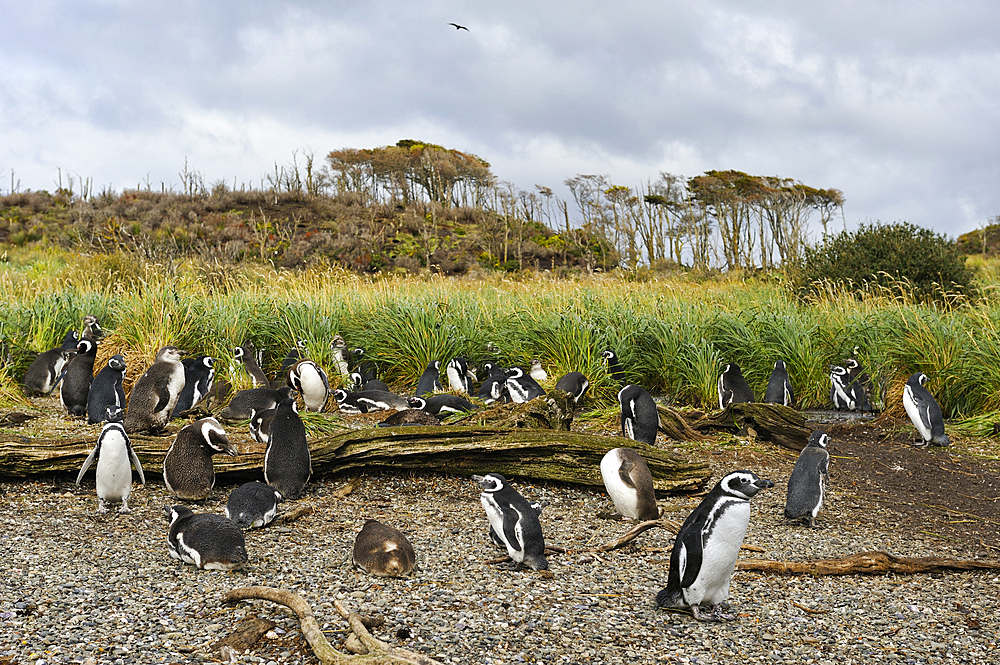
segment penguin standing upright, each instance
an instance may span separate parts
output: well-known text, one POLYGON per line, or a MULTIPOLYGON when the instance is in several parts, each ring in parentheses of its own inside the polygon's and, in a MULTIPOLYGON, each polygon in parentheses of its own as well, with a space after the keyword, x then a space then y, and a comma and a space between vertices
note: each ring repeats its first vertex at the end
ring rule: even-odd
POLYGON ((764 400, 765 403, 775 403, 790 406, 794 399, 794 395, 785 364, 783 360, 777 360, 775 364, 768 382, 764 400))
POLYGON ((446 373, 448 380, 450 389, 461 394, 468 395, 472 394, 473 383, 477 377, 470 367, 467 359, 463 357, 455 357, 446 364, 446 373))
POLYGON ((324 370, 311 359, 303 359, 295 363, 287 372, 288 385, 301 394, 306 410, 313 412, 322 412, 329 400, 330 392, 329 380, 324 370))
POLYGON ((252 438, 266 446, 270 437, 270 425, 276 411, 276 407, 259 411, 252 409, 248 425, 252 438))
POLYGON ((183 500, 202 500, 209 496, 214 486, 215 478, 212 456, 220 452, 230 456, 236 456, 238 451, 230 442, 224 429, 215 418, 209 417, 193 422, 181 429, 164 457, 163 468, 163 476, 166 487, 176 497, 183 500))
POLYGON ((735 403, 754 403, 754 395, 742 373, 740 368, 735 362, 726 365, 718 380, 718 390, 720 409, 735 403))
MULTIPOLYGON (((874 410, 872 405, 870 396, 871 392, 871 380, 869 376, 861 367, 857 359, 852 356, 844 361, 844 366, 848 371, 848 376, 849 380, 848 387, 851 392, 856 405, 856 409, 862 414, 866 413, 873 413, 874 410)), ((854 353, 858 353, 858 347, 854 347, 854 353)))
POLYGON ((210 393, 215 374, 214 359, 209 356, 201 355, 185 366, 185 383, 172 413, 172 417, 178 417, 181 413, 194 407, 210 393))
POLYGON ((909 377, 904 387, 902 401, 907 414, 923 440, 917 447, 925 447, 929 445, 946 447, 951 445, 949 437, 945 434, 944 421, 941 410, 935 398, 924 385, 929 378, 924 374, 917 371, 909 377))
POLYGON ((123 381, 126 369, 126 364, 121 354, 115 354, 98 373, 92 382, 87 403, 88 424, 95 424, 104 420, 106 416, 108 406, 114 406, 124 409, 126 403, 123 387, 123 381))
POLYGON ((529 371, 528 373, 530 377, 540 384, 545 382, 548 380, 548 376, 539 359, 533 359, 530 364, 529 371))
POLYGON ((306 340, 298 340, 285 357, 281 364, 275 381, 271 382, 271 388, 277 388, 286 385, 288 372, 294 364, 305 357, 307 344, 306 340))
POLYGON ((190 508, 180 505, 165 508, 165 515, 170 525, 168 537, 168 552, 171 557, 202 569, 230 571, 242 569, 248 561, 243 531, 230 519, 219 515, 209 514, 195 514, 190 508))
POLYGON ((497 473, 489 473, 484 476, 473 475, 472 480, 480 485, 482 492, 480 499, 491 526, 496 534, 503 542, 514 564, 514 569, 518 570, 526 565, 535 571, 548 569, 548 563, 544 555, 545 544, 537 510, 513 488, 503 476, 497 473))
POLYGON ((293 398, 285 398, 279 404, 270 424, 270 436, 265 453, 263 469, 265 481, 287 499, 294 500, 300 497, 311 474, 311 461, 304 424, 298 414, 296 403, 293 398))
POLYGON ((401 577, 409 575, 414 569, 416 561, 414 548, 408 539, 398 529, 369 518, 358 534, 353 547, 353 558, 354 564, 372 575, 384 577, 401 577))
POLYGON ((132 465, 137 470, 141 484, 145 484, 142 466, 122 425, 123 411, 117 405, 109 405, 106 409, 105 419, 107 423, 102 430, 94 448, 84 462, 76 480, 77 487, 96 457, 98 461, 96 473, 96 490, 98 498, 98 513, 108 513, 106 502, 120 502, 119 513, 126 514, 130 512, 128 504, 132 485, 131 471, 132 465))
POLYGON ((524 370, 518 367, 515 367, 505 370, 506 378, 506 388, 511 400, 515 403, 526 403, 538 397, 545 395, 546 391, 541 387, 535 379, 525 373, 524 370))
POLYGON ((559 379, 556 384, 555 389, 564 391, 571 394, 575 403, 579 403, 579 401, 587 391, 590 384, 585 375, 579 372, 574 371, 566 374, 559 379))
POLYGON ((659 415, 654 400, 645 389, 637 385, 626 385, 618 394, 621 410, 621 427, 622 435, 626 438, 651 445, 655 443, 657 431, 659 424, 659 415))
POLYGON ((228 498, 224 513, 226 517, 232 520, 242 529, 251 529, 265 526, 273 520, 277 514, 278 504, 282 499, 280 493, 263 483, 253 481, 244 484, 232 491, 228 498))
POLYGON ((415 395, 417 397, 423 398, 434 392, 439 392, 443 391, 443 387, 440 381, 440 360, 434 360, 427 365, 417 384, 415 395))
POLYGON ((99 323, 98 317, 89 313, 83 319, 84 328, 83 339, 89 339, 96 342, 104 337, 105 333, 99 323))
POLYGON ((172 414, 185 382, 185 372, 181 359, 184 352, 175 346, 165 346, 158 351, 155 361, 135 383, 129 396, 124 425, 127 432, 131 433, 143 431, 157 432, 164 429, 172 414))
POLYGON ((507 377, 502 367, 493 362, 485 362, 482 367, 483 371, 487 374, 481 385, 478 394, 480 400, 489 405, 495 402, 509 402, 510 400, 506 385, 507 377))
POLYGON ((843 367, 830 365, 828 368, 830 372, 831 390, 830 395, 834 408, 839 411, 852 411, 856 410, 855 392, 849 387, 850 381, 849 370, 843 367))
POLYGON ((616 353, 610 349, 606 349, 600 353, 607 365, 608 374, 620 385, 626 385, 626 376, 625 371, 616 353))
POLYGON ((257 361, 253 345, 249 341, 245 341, 242 346, 233 349, 233 358, 241 364, 251 379, 253 387, 270 387, 270 381, 257 361))
POLYGON ((671 555, 667 586, 656 595, 657 606, 668 608, 690 608, 695 618, 701 621, 732 620, 734 616, 721 613, 721 603, 728 598, 731 578, 742 542, 750 520, 750 500, 762 489, 773 487, 774 483, 749 471, 742 470, 729 473, 720 480, 685 521, 675 539, 671 555))
POLYGON ((40 353, 31 363, 25 373, 23 381, 27 395, 49 395, 62 377, 63 369, 74 353, 80 340, 79 335, 75 330, 70 330, 66 334, 61 345, 40 353))
POLYGON ((93 378, 93 373, 97 350, 97 342, 90 339, 83 339, 78 343, 76 355, 67 364, 60 389, 60 401, 71 417, 80 417, 86 415, 89 395, 93 378))
POLYGON ((603 457, 600 466, 602 477, 608 493, 618 512, 625 518, 645 521, 657 519, 660 515, 657 507, 652 476, 642 456, 632 448, 614 448, 603 457))
POLYGON ((346 378, 350 378, 349 362, 351 354, 348 350, 346 342, 341 335, 336 334, 331 342, 330 347, 332 352, 334 364, 334 369, 336 373, 346 378))
POLYGON ((817 430, 812 433, 808 444, 801 450, 788 482, 784 516, 789 519, 806 521, 809 527, 815 527, 815 518, 823 504, 826 486, 829 480, 829 453, 826 448, 831 438, 824 432, 817 430))

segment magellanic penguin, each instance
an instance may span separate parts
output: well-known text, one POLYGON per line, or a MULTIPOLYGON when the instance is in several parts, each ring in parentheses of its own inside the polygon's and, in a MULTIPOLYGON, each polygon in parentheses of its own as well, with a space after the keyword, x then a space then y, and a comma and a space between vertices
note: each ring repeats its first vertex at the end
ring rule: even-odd
POLYGON ((625 371, 616 353, 613 350, 607 349, 600 353, 607 365, 608 374, 618 383, 623 386, 627 384, 625 371))
POLYGON ((270 388, 270 381, 257 361, 253 345, 247 341, 241 346, 233 349, 233 358, 241 364, 246 372, 250 377, 254 388, 270 388))
POLYGON ((546 391, 531 377, 526 374, 523 369, 516 367, 505 369, 506 379, 506 388, 512 402, 517 403, 526 403, 538 397, 546 395, 546 391))
POLYGON ((574 403, 578 403, 587 391, 590 384, 585 375, 579 372, 574 371, 566 374, 559 379, 556 384, 555 389, 564 391, 570 393, 573 397, 574 403))
MULTIPOLYGON (((429 396, 425 399, 421 399, 418 408, 432 415, 443 417, 453 413, 464 413, 476 411, 479 407, 468 400, 460 396, 447 393, 441 393, 429 396)), ((411 398, 416 400, 421 398, 411 398)))
POLYGON ((252 438, 266 446, 270 437, 270 425, 276 411, 276 407, 260 411, 251 410, 251 416, 249 420, 249 428, 252 438))
POLYGON ((695 618, 701 621, 732 620, 734 616, 721 613, 721 603, 728 598, 731 578, 750 519, 750 499, 763 489, 773 487, 774 483, 749 471, 742 470, 729 473, 720 480, 685 521, 675 539, 671 556, 667 586, 656 595, 657 606, 667 608, 690 608, 695 618))
POLYGON ((735 363, 730 363, 725 366, 718 380, 718 390, 720 409, 735 403, 754 403, 754 395, 742 373, 740 367, 735 363))
POLYGON ((334 362, 334 369, 338 375, 347 378, 351 376, 349 360, 350 362, 351 353, 348 349, 346 342, 340 334, 335 334, 330 344, 334 362))
POLYGON ((369 390, 353 392, 348 392, 337 388, 332 394, 338 403, 338 407, 341 412, 354 414, 361 413, 368 413, 386 410, 406 410, 412 408, 419 408, 424 400, 415 403, 410 401, 420 398, 407 398, 392 392, 379 390, 369 390))
POLYGON ((471 479, 482 487, 481 501, 491 526, 506 547, 508 554, 513 561, 515 571, 527 566, 534 570, 544 570, 548 568, 548 563, 544 555, 545 545, 538 513, 526 499, 513 489, 504 477, 497 473, 489 473, 484 476, 473 475, 471 479))
POLYGON ((259 412, 275 408, 280 401, 292 395, 292 388, 286 385, 276 389, 268 388, 252 388, 239 391, 233 396, 228 405, 219 412, 219 418, 224 421, 231 422, 249 419, 255 411, 259 412))
POLYGON ((76 355, 68 362, 60 388, 60 401, 71 417, 80 417, 86 415, 89 394, 93 380, 93 373, 97 351, 97 341, 89 339, 83 339, 78 343, 76 355))
POLYGON ((145 484, 142 466, 122 425, 123 415, 121 408, 115 405, 108 405, 104 419, 108 422, 103 428, 94 448, 86 459, 76 479, 76 485, 80 485, 82 478, 97 457, 96 490, 98 498, 98 513, 108 513, 106 502, 121 503, 119 513, 126 514, 130 512, 128 505, 132 482, 131 471, 132 465, 137 470, 141 484, 145 484))
POLYGON ((98 373, 92 382, 87 403, 88 424, 94 424, 104 421, 108 406, 116 406, 123 410, 126 404, 123 386, 123 381, 126 369, 126 364, 121 354, 115 354, 98 373))
POLYGON ((815 527, 815 518, 823 504, 827 484, 829 480, 829 453, 826 448, 831 438, 824 432, 817 430, 812 433, 808 443, 801 451, 788 481, 786 503, 783 515, 789 519, 806 521, 809 527, 815 527))
POLYGON ((470 367, 467 359, 463 357, 455 357, 448 362, 446 366, 446 373, 449 383, 450 389, 464 395, 471 395, 474 381, 476 381, 477 377, 470 367))
POLYGON ((185 383, 172 413, 172 417, 177 417, 182 413, 192 408, 198 404, 208 395, 211 390, 215 374, 214 359, 209 356, 201 355, 185 366, 185 383))
POLYGON ((418 382, 415 394, 416 397, 424 398, 431 393, 443 391, 443 387, 440 381, 440 360, 434 360, 429 363, 425 369, 418 382))
POLYGON ((849 372, 845 367, 831 365, 828 368, 830 372, 831 388, 830 397, 834 408, 839 411, 852 411, 856 410, 856 404, 854 391, 850 386, 850 379, 849 372))
POLYGON ((652 476, 643 458, 636 450, 629 448, 615 448, 608 452, 602 459, 600 467, 605 486, 618 512, 625 518, 645 521, 659 519, 659 509, 657 508, 652 476))
POLYGON ((415 552, 411 543, 398 529, 369 518, 358 534, 353 547, 353 563, 371 575, 385 577, 401 577, 409 575, 414 569, 416 561, 415 552))
POLYGON ((917 447, 925 447, 930 445, 947 447, 951 445, 949 437, 945 434, 944 421, 940 407, 934 397, 924 385, 929 378, 924 374, 917 371, 909 377, 904 387, 902 401, 907 414, 923 440, 917 447))
POLYGON ((365 349, 359 347, 353 350, 351 357, 354 366, 351 372, 351 377, 354 382, 356 387, 358 388, 371 381, 377 380, 378 371, 376 363, 369 358, 365 357, 366 353, 365 349))
POLYGON ((306 340, 298 340, 288 353, 281 363, 277 376, 277 380, 271 383, 271 387, 278 387, 286 385, 288 370, 297 362, 301 359, 305 358, 307 344, 306 340))
POLYGON ((533 359, 531 361, 528 374, 533 379, 540 384, 544 383, 548 380, 548 376, 539 359, 533 359))
POLYGON ((298 392, 302 397, 306 410, 313 412, 322 412, 330 396, 330 387, 327 375, 320 366, 311 359, 304 359, 295 363, 289 370, 287 374, 288 385, 298 392))
POLYGON ((129 396, 124 425, 127 432, 131 433, 144 431, 157 432, 163 429, 169 420, 185 383, 185 372, 181 359, 184 352, 174 346, 165 346, 158 351, 155 361, 135 383, 129 396))
POLYGON ((230 456, 237 456, 237 449, 230 442, 224 429, 215 418, 209 417, 193 422, 181 429, 164 457, 163 468, 163 476, 167 489, 176 497, 183 500, 202 500, 209 496, 214 486, 215 476, 212 456, 218 453, 223 453, 230 456))
POLYGON ((659 415, 654 400, 645 389, 637 385, 627 385, 618 394, 621 410, 621 427, 622 435, 626 438, 651 445, 655 443, 657 431, 659 424, 659 415))
POLYGON ((286 398, 279 403, 270 425, 270 436, 265 452, 263 470, 266 483, 277 491, 286 499, 294 500, 300 497, 311 474, 311 459, 307 441, 305 427, 298 413, 294 398, 286 398))
POLYGON ((482 369, 486 373, 486 377, 481 384, 478 395, 485 405, 489 405, 495 402, 509 402, 510 398, 507 390, 506 383, 507 378, 503 368, 496 364, 491 362, 483 363, 482 369))
POLYGON ((244 484, 232 491, 229 495, 224 513, 226 517, 232 520, 242 529, 248 530, 265 526, 275 519, 277 514, 278 504, 282 499, 281 494, 269 486, 257 481, 253 481, 244 484))
MULTIPOLYGON (((506 543, 496 532, 492 525, 490 525, 488 531, 488 535, 491 542, 497 547, 506 551, 506 543)), ((548 502, 532 501, 528 504, 539 516, 541 515, 545 506, 548 505, 548 502)))
POLYGON ((40 353, 32 362, 27 369, 23 381, 27 395, 49 395, 55 387, 61 378, 64 367, 75 352, 80 339, 76 330, 70 330, 66 334, 61 345, 40 353))
POLYGON ((96 342, 104 337, 105 333, 99 323, 98 317, 89 313, 83 319, 84 328, 83 339, 89 339, 96 342))
POLYGON ((248 558, 243 531, 230 519, 219 515, 209 514, 194 514, 190 508, 180 505, 165 508, 165 515, 170 525, 168 540, 168 552, 171 557, 202 569, 230 571, 242 569, 248 563, 248 558))
POLYGON ((765 395, 764 402, 782 404, 790 407, 794 399, 794 395, 785 364, 783 360, 777 360, 775 364, 769 379, 765 395))

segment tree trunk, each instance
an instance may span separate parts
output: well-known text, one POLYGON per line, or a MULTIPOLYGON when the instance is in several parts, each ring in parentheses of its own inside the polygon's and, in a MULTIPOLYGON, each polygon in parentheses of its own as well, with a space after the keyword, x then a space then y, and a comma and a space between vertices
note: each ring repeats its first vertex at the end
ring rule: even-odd
POLYGON ((813 430, 806 425, 805 416, 796 410, 779 404, 761 403, 740 403, 727 406, 723 411, 707 415, 692 424, 692 428, 701 432, 720 430, 742 433, 798 452, 805 447, 813 430))
POLYGON ((960 560, 941 557, 925 557, 911 558, 897 557, 881 551, 873 551, 860 553, 834 559, 792 562, 756 559, 739 559, 735 567, 739 570, 761 571, 780 574, 821 576, 826 575, 883 574, 889 573, 904 574, 929 573, 976 570, 1000 570, 1000 562, 983 560, 960 560))

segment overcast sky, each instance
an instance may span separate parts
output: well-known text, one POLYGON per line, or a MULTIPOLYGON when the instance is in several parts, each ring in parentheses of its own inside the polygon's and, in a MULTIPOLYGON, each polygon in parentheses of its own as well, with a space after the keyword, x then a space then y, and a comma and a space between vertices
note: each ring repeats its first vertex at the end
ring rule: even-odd
POLYGON ((847 227, 866 221, 907 221, 955 236, 983 225, 1000 213, 1000 6, 995 0, 953 2, 828 2, 721 0, 626 2, 421 1, 328 2, 0 0, 0 194, 19 189, 55 189, 59 172, 92 180, 96 190, 179 184, 185 161, 209 183, 222 180, 259 186, 264 174, 308 151, 322 159, 332 148, 385 146, 409 137, 477 154, 491 163, 494 175, 527 191, 544 184, 569 199, 563 181, 578 174, 606 174, 614 183, 634 187, 667 172, 691 177, 715 168, 789 177, 814 187, 841 189, 847 227))

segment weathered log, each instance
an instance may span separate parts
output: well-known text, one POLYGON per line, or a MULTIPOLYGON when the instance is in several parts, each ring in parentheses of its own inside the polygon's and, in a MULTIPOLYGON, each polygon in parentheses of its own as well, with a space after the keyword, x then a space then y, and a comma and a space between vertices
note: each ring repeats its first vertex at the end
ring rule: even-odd
POLYGON ((873 551, 850 555, 841 558, 794 562, 757 559, 739 559, 736 565, 736 569, 793 575, 812 575, 816 576, 895 573, 900 574, 908 574, 979 570, 1000 570, 1000 561, 974 560, 960 560, 941 557, 919 557, 915 558, 897 557, 882 551, 873 551))
POLYGON ((800 451, 808 442, 812 429, 806 425, 805 416, 792 408, 780 404, 760 403, 739 403, 730 405, 720 412, 709 414, 692 424, 692 428, 701 432, 720 430, 734 433, 743 432, 760 440, 770 442, 795 451, 800 451))
POLYGON ((210 645, 210 651, 218 651, 226 647, 231 648, 236 654, 241 654, 248 649, 252 648, 261 637, 277 625, 275 622, 255 616, 247 616, 237 624, 232 633, 210 645))
MULTIPOLYGON (((706 441, 712 437, 701 434, 691 426, 683 414, 663 404, 656 404, 659 418, 659 431, 663 433, 670 439, 677 441, 706 441)), ((705 414, 698 412, 698 418, 705 414)))
MULTIPOLYGON (((703 485, 709 474, 707 464, 700 460, 687 460, 673 453, 619 438, 549 430, 513 429, 467 426, 404 426, 358 430, 310 440, 313 470, 315 475, 376 469, 411 470, 463 475, 496 472, 512 477, 601 486, 600 460, 608 450, 623 444, 636 449, 643 455, 653 476, 655 489, 666 491, 694 489, 703 485)), ((0 442, 0 479, 13 479, 54 472, 77 474, 94 443, 93 438, 43 439, 17 435, 0 442)), ((260 478, 265 448, 243 432, 230 431, 229 438, 240 454, 235 457, 216 457, 214 461, 217 477, 224 481, 260 478)), ((163 459, 173 437, 135 436, 130 438, 148 477, 159 474, 163 459)))

